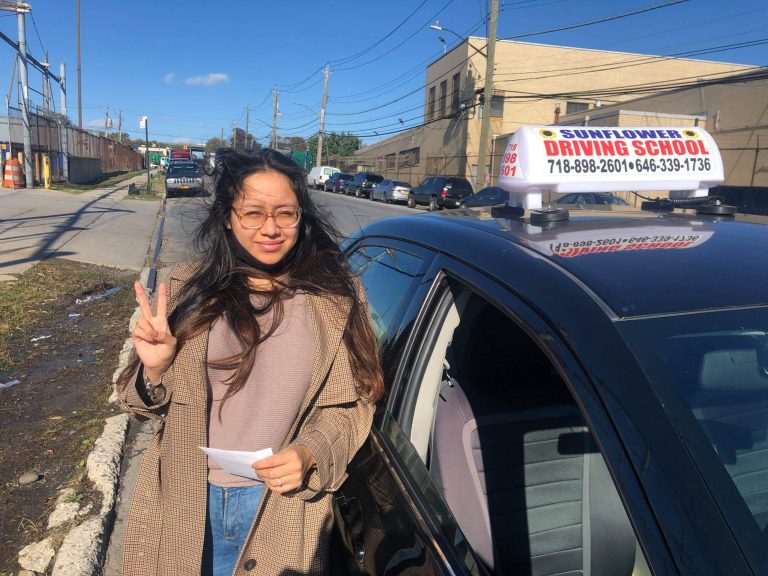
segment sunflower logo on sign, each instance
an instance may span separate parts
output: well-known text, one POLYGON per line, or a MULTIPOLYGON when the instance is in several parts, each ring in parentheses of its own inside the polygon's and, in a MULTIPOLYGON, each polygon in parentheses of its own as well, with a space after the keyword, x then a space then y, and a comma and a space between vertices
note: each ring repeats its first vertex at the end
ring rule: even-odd
POLYGON ((549 129, 541 129, 539 132, 540 136, 544 138, 550 139, 555 138, 557 137, 557 133, 555 130, 549 129))
POLYGON ((688 129, 682 131, 683 135, 687 138, 698 138, 698 132, 694 130, 688 129))

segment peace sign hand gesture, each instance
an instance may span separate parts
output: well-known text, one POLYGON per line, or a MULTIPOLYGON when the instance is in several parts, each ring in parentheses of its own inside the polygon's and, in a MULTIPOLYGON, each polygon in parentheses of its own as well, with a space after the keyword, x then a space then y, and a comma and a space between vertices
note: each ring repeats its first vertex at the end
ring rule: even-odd
POLYGON ((153 315, 147 295, 141 283, 137 281, 134 285, 137 301, 140 307, 141 316, 136 323, 132 336, 136 352, 144 367, 144 376, 152 382, 157 382, 170 366, 175 356, 177 345, 177 340, 172 334, 169 327, 167 314, 168 306, 167 288, 164 283, 159 284, 157 299, 157 314, 153 315))

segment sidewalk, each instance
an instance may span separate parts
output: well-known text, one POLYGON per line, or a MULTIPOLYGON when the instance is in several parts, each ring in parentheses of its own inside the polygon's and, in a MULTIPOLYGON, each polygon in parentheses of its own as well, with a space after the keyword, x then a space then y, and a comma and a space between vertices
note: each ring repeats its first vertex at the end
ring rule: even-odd
MULTIPOLYGON (((163 205, 161 200, 138 200, 128 195, 128 188, 131 183, 143 184, 147 176, 141 175, 115 185, 77 194, 40 188, 15 190, 0 188, 0 281, 10 280, 42 259, 54 257, 135 270, 145 283, 157 231, 159 213, 163 205)), ((104 573, 101 568, 109 535, 117 512, 119 529, 125 512, 122 505, 115 508, 118 488, 133 488, 129 479, 135 472, 125 471, 128 486, 120 486, 121 464, 129 424, 127 414, 107 418, 105 429, 87 460, 86 473, 96 489, 102 493, 102 505, 98 513, 72 528, 57 551, 50 568, 55 576, 93 576, 104 573)), ((131 425, 131 438, 140 437, 129 443, 135 450, 149 431, 131 425)), ((30 547, 29 557, 46 556, 46 540, 30 547)), ((129 454, 128 467, 137 467, 140 454, 129 454)), ((122 367, 126 359, 126 348, 118 359, 122 367)), ((104 566, 106 573, 120 574, 112 568, 104 566)), ((19 574, 32 573, 23 569, 19 574)), ((130 502, 130 494, 123 497, 130 502)), ((45 558, 40 565, 47 565, 45 558)))
POLYGON ((77 194, 41 188, 29 189, 14 189, 0 188, 0 281, 13 279, 10 275, 20 273, 34 265, 37 261, 50 257, 67 258, 89 263, 139 270, 143 268, 147 254, 147 247, 152 237, 158 211, 161 205, 160 201, 138 200, 128 197, 127 190, 131 183, 142 184, 147 176, 141 175, 115 185, 77 194))

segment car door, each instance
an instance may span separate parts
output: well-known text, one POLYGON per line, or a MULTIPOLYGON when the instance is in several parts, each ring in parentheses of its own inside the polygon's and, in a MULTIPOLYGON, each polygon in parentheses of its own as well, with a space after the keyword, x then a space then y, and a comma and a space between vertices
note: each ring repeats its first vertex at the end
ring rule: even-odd
POLYGON ((430 191, 434 184, 435 177, 429 177, 424 179, 419 186, 415 188, 413 192, 416 202, 422 204, 429 202, 430 191))
MULTIPOLYGON (((506 287, 463 264, 441 255, 434 259, 415 290, 406 294, 411 303, 394 332, 395 353, 384 357, 389 388, 388 400, 379 410, 370 439, 350 467, 350 474, 338 497, 353 504, 355 522, 343 523, 351 549, 360 552, 356 573, 481 574, 538 574, 586 573, 612 575, 653 574, 646 559, 645 546, 664 548, 651 525, 642 546, 621 500, 640 492, 635 478, 622 472, 621 497, 600 448, 612 452, 612 465, 627 468, 626 457, 578 362, 548 322, 506 287)), ((663 563, 658 573, 672 573, 674 569, 663 563)))
MULTIPOLYGON (((388 409, 382 405, 378 408, 372 433, 349 467, 349 478, 337 493, 335 503, 338 529, 332 549, 332 574, 485 574, 476 567, 468 571, 464 568, 467 562, 474 566, 470 551, 464 546, 465 562, 454 552, 463 548, 461 535, 424 471, 412 470, 410 464, 417 456, 397 430, 397 426, 388 409), (454 534, 449 542, 442 533, 454 534), (425 500, 434 503, 428 508, 423 507, 425 500)), ((385 382, 391 386, 405 344, 432 283, 427 273, 433 254, 418 247, 392 241, 383 242, 373 239, 352 247, 348 253, 352 269, 359 275, 366 289, 375 333, 380 343, 385 382)))

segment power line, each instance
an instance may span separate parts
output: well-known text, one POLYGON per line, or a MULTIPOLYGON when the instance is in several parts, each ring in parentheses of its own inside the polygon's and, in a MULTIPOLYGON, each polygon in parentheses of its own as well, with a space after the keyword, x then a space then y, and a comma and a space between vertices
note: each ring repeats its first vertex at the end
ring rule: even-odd
POLYGON ((405 24, 426 4, 428 0, 423 0, 411 13, 394 28, 373 44, 361 51, 351 56, 335 60, 332 60, 328 63, 333 66, 346 64, 367 53, 390 37, 405 24))
POLYGON ((616 15, 597 19, 553 29, 523 34, 502 38, 502 40, 511 40, 536 36, 575 29, 616 20, 641 14, 673 6, 679 4, 688 2, 691 0, 672 0, 669 2, 663 3, 616 15))

